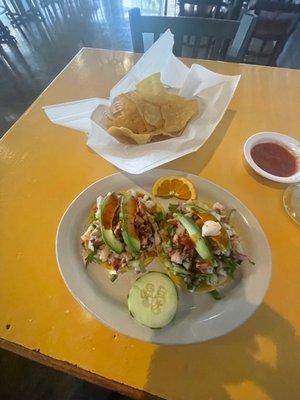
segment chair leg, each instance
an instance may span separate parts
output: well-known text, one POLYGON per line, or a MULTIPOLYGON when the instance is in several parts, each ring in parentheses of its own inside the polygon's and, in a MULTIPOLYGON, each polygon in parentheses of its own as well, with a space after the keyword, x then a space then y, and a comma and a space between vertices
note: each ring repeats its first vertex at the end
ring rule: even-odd
POLYGON ((199 49, 201 44, 201 37, 196 37, 195 40, 195 44, 194 42, 192 57, 194 58, 198 58, 199 49))
POLYGON ((207 40, 207 45, 205 55, 205 59, 210 59, 211 54, 214 43, 214 41, 213 37, 208 37, 207 40))
POLYGON ((164 16, 167 16, 168 8, 168 0, 165 0, 164 7, 164 16))
POLYGON ((259 53, 261 53, 262 54, 264 50, 267 43, 267 40, 263 40, 260 48, 259 53))
POLYGON ((277 42, 271 55, 269 59, 268 65, 271 66, 276 66, 276 61, 278 57, 282 51, 286 43, 287 39, 287 38, 284 39, 277 42))
POLYGON ((185 8, 184 1, 182 1, 180 0, 179 3, 179 16, 184 16, 185 12, 185 8))
POLYGON ((4 68, 8 68, 9 66, 9 69, 14 75, 20 77, 18 78, 22 78, 22 76, 20 72, 15 66, 11 58, 5 51, 0 44, 0 60, 2 57, 1 63, 4 68), (4 62, 2 61, 3 59, 4 61, 4 62))

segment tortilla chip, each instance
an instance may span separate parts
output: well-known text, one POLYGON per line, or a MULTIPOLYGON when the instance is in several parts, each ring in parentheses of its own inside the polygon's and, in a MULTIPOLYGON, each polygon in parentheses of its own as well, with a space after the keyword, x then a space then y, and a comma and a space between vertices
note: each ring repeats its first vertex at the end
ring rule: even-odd
POLYGON ((144 121, 147 128, 147 131, 151 131, 157 129, 162 128, 164 121, 163 121, 159 105, 145 101, 139 93, 134 91, 126 94, 127 97, 134 102, 140 114, 144 121))
POLYGON ((160 80, 160 73, 156 73, 148 77, 136 85, 136 90, 117 96, 110 107, 100 106, 94 111, 91 118, 109 132, 113 136, 122 143, 144 144, 153 141, 165 140, 170 137, 175 137, 181 135, 187 124, 190 120, 198 111, 198 101, 194 99, 190 100, 170 92, 166 90, 160 80))
POLYGON ((161 110, 162 116, 164 120, 164 130, 169 133, 177 133, 183 130, 192 117, 198 112, 198 103, 196 99, 189 100, 177 95, 170 95, 169 101, 161 106, 161 110))
POLYGON ((135 133, 139 133, 146 132, 146 127, 145 123, 138 110, 134 102, 130 99, 123 93, 115 98, 112 104, 111 109, 111 113, 113 121, 113 126, 121 127, 125 127, 129 129, 135 133))
POLYGON ((149 134, 137 134, 133 132, 129 129, 125 127, 119 127, 113 126, 108 129, 109 133, 119 141, 122 143, 131 144, 144 144, 148 143, 151 139, 151 135, 149 134))
POLYGON ((93 112, 91 116, 91 120, 95 122, 97 124, 105 129, 109 128, 113 123, 113 120, 110 114, 110 110, 109 107, 103 105, 99 105, 93 112))
POLYGON ((138 94, 140 94, 143 99, 151 103, 157 104, 159 105, 163 104, 167 101, 169 94, 163 85, 160 79, 160 73, 156 73, 148 77, 143 80, 136 85, 136 90, 138 94))

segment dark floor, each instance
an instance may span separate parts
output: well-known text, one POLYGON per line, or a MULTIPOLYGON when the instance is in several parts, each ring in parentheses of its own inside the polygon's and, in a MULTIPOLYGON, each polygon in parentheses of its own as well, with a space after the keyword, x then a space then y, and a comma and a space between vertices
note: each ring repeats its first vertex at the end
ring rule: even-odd
POLYGON ((117 393, 112 392, 68 375, 36 363, 16 355, 0 349, 0 399, 3 400, 130 400, 130 399, 117 393))

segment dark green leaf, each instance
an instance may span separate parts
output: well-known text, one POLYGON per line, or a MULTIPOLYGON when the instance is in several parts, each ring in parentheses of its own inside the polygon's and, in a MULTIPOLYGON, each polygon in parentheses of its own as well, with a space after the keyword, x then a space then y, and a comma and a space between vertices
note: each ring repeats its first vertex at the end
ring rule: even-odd
POLYGON ((194 287, 196 286, 191 283, 187 283, 187 289, 190 291, 194 291, 196 287, 194 287))
POLYGON ((210 291, 209 294, 216 300, 221 300, 222 298, 218 290, 212 290, 214 291, 210 291))
POLYGON ((117 279, 118 275, 116 274, 111 274, 110 277, 111 282, 113 282, 117 279))
POLYGON ((169 235, 173 232, 173 226, 172 225, 168 225, 167 227, 167 231, 169 235))
POLYGON ((163 218, 165 217, 163 212, 158 212, 154 214, 154 218, 156 222, 159 222, 165 219, 163 218))
POLYGON ((179 204, 174 204, 170 203, 168 207, 169 211, 172 213, 177 212, 178 210, 179 204))
POLYGON ((86 268, 88 265, 88 264, 93 262, 96 261, 95 254, 92 252, 90 252, 85 258, 86 264, 86 268))
POLYGON ((228 276, 234 279, 234 274, 239 264, 239 263, 235 261, 231 258, 230 257, 222 256, 222 261, 224 264, 224 270, 227 272, 228 276))

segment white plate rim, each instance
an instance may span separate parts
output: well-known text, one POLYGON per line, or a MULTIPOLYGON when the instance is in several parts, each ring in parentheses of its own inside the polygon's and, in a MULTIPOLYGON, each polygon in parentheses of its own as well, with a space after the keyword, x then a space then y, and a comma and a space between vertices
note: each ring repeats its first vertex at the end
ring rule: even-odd
MULTIPOLYGON (((122 175, 136 177, 129 174, 118 172, 102 178, 89 185, 76 196, 69 205, 61 217, 57 230, 55 244, 56 259, 60 273, 65 284, 71 294, 81 306, 91 314, 92 314, 95 319, 109 328, 134 339, 161 345, 183 345, 204 342, 227 334, 241 325, 248 319, 249 319, 262 302, 268 290, 272 273, 272 253, 266 236, 264 232, 256 218, 250 210, 236 197, 230 192, 219 185, 213 182, 196 175, 185 173, 186 172, 167 169, 157 168, 155 171, 164 171, 162 175, 172 175, 193 176, 200 179, 200 180, 213 185, 219 190, 224 192, 237 202, 245 209, 256 224, 264 241, 265 241, 268 261, 268 267, 267 276, 265 280, 265 287, 258 304, 253 305, 252 309, 230 327, 222 331, 211 334, 209 338, 193 340, 172 340, 170 343, 158 340, 154 337, 145 339, 142 337, 138 337, 127 332, 127 330, 122 328, 117 329, 116 327, 107 320, 100 318, 91 307, 87 306, 77 293, 75 293, 65 276, 63 269, 60 263, 58 250, 59 246, 60 234, 61 226, 63 225, 65 216, 80 197, 87 191, 104 180, 113 176, 122 175)), ((150 175, 153 171, 149 171, 150 175)))

